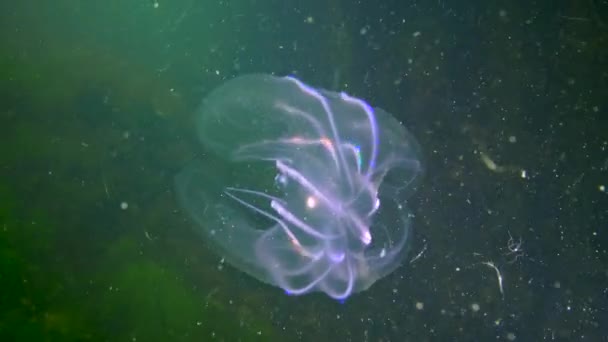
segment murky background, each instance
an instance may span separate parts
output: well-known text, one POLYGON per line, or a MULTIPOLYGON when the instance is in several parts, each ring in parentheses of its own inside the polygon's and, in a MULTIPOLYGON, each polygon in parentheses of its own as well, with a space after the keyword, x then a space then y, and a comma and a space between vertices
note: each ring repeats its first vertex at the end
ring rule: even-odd
POLYGON ((553 1, 467 2, 387 0, 383 1, 201 0, 76 1, 60 0, 49 2, 26 0, 0 3, 0 284, 0 341, 476 341, 603 340, 608 320, 608 115, 608 4, 604 1, 553 1), (172 179, 184 164, 201 154, 191 118, 203 96, 226 80, 252 71, 296 76, 317 87, 346 91, 394 114, 418 138, 424 153, 427 173, 409 204, 415 214, 412 250, 403 267, 343 304, 319 294, 288 298, 280 289, 267 286, 224 264, 192 229, 192 223, 177 206, 172 179))

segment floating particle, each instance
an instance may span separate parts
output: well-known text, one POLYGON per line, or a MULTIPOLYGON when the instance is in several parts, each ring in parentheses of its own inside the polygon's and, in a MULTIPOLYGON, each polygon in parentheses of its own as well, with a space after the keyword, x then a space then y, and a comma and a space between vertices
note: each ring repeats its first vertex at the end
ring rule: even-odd
POLYGON ((520 169, 520 176, 522 179, 526 179, 527 177, 527 171, 522 169, 521 171, 520 169))

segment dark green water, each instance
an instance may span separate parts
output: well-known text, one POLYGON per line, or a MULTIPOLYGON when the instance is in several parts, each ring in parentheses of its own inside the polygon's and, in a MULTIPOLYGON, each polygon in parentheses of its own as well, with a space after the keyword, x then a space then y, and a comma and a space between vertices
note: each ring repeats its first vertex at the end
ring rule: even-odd
POLYGON ((170 1, 39 2, 29 0, 0 3, 0 128, 0 341, 346 341, 598 341, 606 339, 608 315, 608 183, 608 5, 601 1, 518 1, 501 3, 391 0, 383 1, 170 1), (224 264, 192 229, 192 223, 177 205, 172 179, 187 162, 202 154, 191 119, 202 98, 225 80, 251 72, 295 75, 313 85, 334 90, 344 90, 394 114, 419 139, 426 166, 425 176, 408 205, 414 214, 411 251, 402 267, 342 304, 319 294, 291 297, 224 264))

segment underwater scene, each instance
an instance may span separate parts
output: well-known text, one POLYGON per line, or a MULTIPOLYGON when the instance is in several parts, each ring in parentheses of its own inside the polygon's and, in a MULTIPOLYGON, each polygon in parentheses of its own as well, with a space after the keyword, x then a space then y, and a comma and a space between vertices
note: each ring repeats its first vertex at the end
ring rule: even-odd
POLYGON ((602 341, 608 338, 608 100, 608 4, 602 1, 428 2, 411 1, 173 0, 82 2, 25 0, 0 4, 0 123, 3 131, 0 151, 0 341, 602 341))

